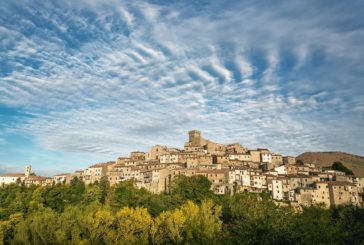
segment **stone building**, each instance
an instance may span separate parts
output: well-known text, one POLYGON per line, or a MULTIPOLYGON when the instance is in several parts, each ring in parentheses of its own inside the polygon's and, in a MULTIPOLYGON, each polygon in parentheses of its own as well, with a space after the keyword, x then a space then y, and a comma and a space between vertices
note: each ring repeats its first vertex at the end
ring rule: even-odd
POLYGON ((19 182, 23 182, 25 179, 26 178, 24 173, 8 173, 4 174, 1 174, 0 177, 0 186, 6 185, 19 182))
POLYGON ((260 163, 261 161, 261 154, 259 150, 249 150, 249 154, 251 155, 251 161, 255 163, 260 163))
POLYGON ((306 187, 308 188, 298 188, 294 190, 293 191, 294 195, 294 199, 292 201, 296 202, 297 204, 305 206, 309 206, 312 205, 312 198, 314 191, 314 189, 310 187, 306 187))
POLYGON ((291 156, 284 156, 283 159, 283 164, 285 165, 296 164, 296 158, 291 156))
POLYGON ((54 184, 62 184, 66 183, 69 184, 73 177, 74 176, 70 173, 60 173, 62 174, 58 174, 53 176, 53 180, 54 184))
POLYGON ((137 151, 133 151, 135 152, 131 152, 130 159, 133 161, 144 161, 146 158, 146 154, 143 152, 137 151))
POLYGON ((281 166, 283 163, 283 158, 281 154, 273 153, 272 154, 272 159, 271 164, 272 162, 272 167, 269 169, 272 169, 276 167, 281 166))
POLYGON ((169 193, 172 179, 172 175, 170 170, 167 168, 158 168, 151 170, 152 172, 150 176, 150 188, 149 190, 154 193, 160 193, 164 192, 169 193))
POLYGON ((6 185, 14 183, 23 183, 27 177, 28 178, 31 174, 31 165, 26 165, 24 173, 10 173, 0 174, 0 186, 6 185))
POLYGON ((251 155, 246 153, 231 153, 229 154, 228 155, 230 160, 238 160, 244 162, 251 162, 252 160, 251 155))
POLYGON ((99 181, 104 177, 108 179, 112 186, 123 181, 132 180, 138 188, 144 188, 154 193, 170 192, 173 179, 180 175, 190 176, 201 175, 206 177, 211 183, 211 188, 215 194, 220 194, 244 192, 268 192, 276 202, 289 202, 295 205, 307 206, 321 203, 326 207, 338 205, 357 205, 362 201, 360 193, 364 193, 364 178, 348 175, 343 172, 328 169, 324 170, 313 164, 297 164, 294 157, 273 153, 266 149, 259 148, 255 150, 249 150, 238 143, 226 145, 215 143, 202 137, 199 130, 191 130, 188 135, 188 140, 182 150, 159 145, 155 145, 146 153, 139 151, 130 152, 130 157, 118 157, 116 161, 95 164, 82 171, 77 171, 73 174, 60 174, 50 178, 42 177, 31 174, 31 167, 27 166, 25 173, 6 174, 0 175, 0 187, 5 184, 18 183, 45 185, 56 183, 68 183, 76 176, 83 180, 87 185, 99 181))
POLYGON ((31 175, 29 177, 24 180, 25 185, 29 186, 32 185, 38 185, 42 186, 51 185, 53 183, 53 179, 51 178, 39 176, 35 176, 31 175))
POLYGON ((339 181, 333 181, 328 183, 330 194, 330 205, 332 206, 343 205, 347 205, 351 204, 354 205, 358 205, 361 201, 358 190, 357 186, 354 184, 349 182, 339 181))
POLYGON ((209 140, 204 139, 201 135, 201 132, 197 130, 191 130, 193 131, 189 131, 189 141, 185 143, 184 147, 185 151, 190 152, 202 152, 209 153, 213 155, 225 155, 226 149, 226 147, 222 144, 215 143, 209 140))
POLYGON ((270 153, 268 149, 258 149, 258 150, 260 153, 260 162, 263 163, 272 163, 272 153, 270 153))
POLYGON ((290 187, 289 178, 285 176, 280 176, 276 177, 272 182, 272 198, 276 200, 283 200, 288 201, 289 199, 289 193, 292 189, 290 187))
POLYGON ((316 187, 313 194, 313 203, 318 204, 323 204, 327 207, 341 205, 358 205, 361 201, 358 190, 357 186, 354 184, 349 182, 331 181, 325 182, 316 182, 315 185, 316 187))
POLYGON ((195 171, 195 175, 201 175, 207 177, 211 183, 212 183, 211 188, 216 194, 224 194, 228 192, 229 170, 227 169, 219 169, 221 170, 215 169, 217 170, 199 170, 195 171))
POLYGON ((187 158, 186 161, 186 167, 189 168, 195 168, 200 166, 201 165, 209 165, 213 164, 213 159, 211 155, 206 155, 198 156, 200 155, 195 155, 195 156, 187 158))
POLYGON ((226 146, 226 153, 229 154, 243 154, 247 153, 248 149, 244 147, 239 143, 232 143, 234 144, 230 144, 226 146))
POLYGON ((85 183, 86 184, 91 184, 96 182, 96 181, 100 182, 101 178, 107 175, 107 172, 112 170, 114 165, 116 164, 115 161, 109 161, 111 162, 103 163, 98 163, 91 166, 85 170, 84 169, 83 176, 83 180, 85 183))
POLYGON ((151 148, 151 149, 147 154, 146 152, 145 159, 148 160, 158 160, 160 156, 160 155, 167 154, 168 152, 168 150, 166 146, 156 145, 151 148))

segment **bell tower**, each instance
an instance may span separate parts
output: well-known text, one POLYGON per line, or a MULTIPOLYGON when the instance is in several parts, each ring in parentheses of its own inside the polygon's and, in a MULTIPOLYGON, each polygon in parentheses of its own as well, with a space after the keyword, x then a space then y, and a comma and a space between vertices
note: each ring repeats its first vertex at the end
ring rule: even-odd
POLYGON ((189 142, 190 142, 192 146, 200 146, 201 144, 201 132, 197 130, 191 130, 193 131, 189 131, 189 142))
POLYGON ((30 175, 31 171, 31 165, 26 165, 25 170, 25 176, 27 179, 30 175))

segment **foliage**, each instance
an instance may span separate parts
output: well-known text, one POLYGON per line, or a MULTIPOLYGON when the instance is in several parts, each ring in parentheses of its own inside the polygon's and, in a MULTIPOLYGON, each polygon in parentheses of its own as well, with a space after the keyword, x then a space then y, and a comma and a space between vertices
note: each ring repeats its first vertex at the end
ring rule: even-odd
POLYGON ((353 175, 353 174, 352 170, 351 170, 346 167, 340 162, 334 162, 331 167, 333 170, 337 170, 340 171, 345 172, 346 175, 353 175))
POLYGON ((249 193, 243 193, 241 194, 237 194, 232 197, 227 205, 228 206, 225 212, 225 219, 228 221, 226 227, 227 236, 226 239, 232 244, 279 244, 290 243, 291 241, 289 234, 293 227, 294 210, 289 207, 279 207, 271 200, 265 196, 261 196, 249 193))
POLYGON ((216 198, 214 194, 211 190, 211 182, 205 177, 200 175, 189 177, 182 175, 177 177, 174 181, 172 185, 172 199, 175 204, 179 205, 187 200, 190 200, 199 203, 203 200, 208 199, 206 198, 212 199, 216 198))
POLYGON ((282 207, 273 202, 268 195, 245 193, 232 195, 216 196, 210 190, 211 183, 204 177, 180 177, 173 182, 171 194, 153 194, 143 189, 136 188, 133 182, 126 181, 110 187, 106 179, 86 187, 79 179, 72 180, 70 184, 66 184, 42 187, 38 186, 10 185, 0 188, 0 244, 142 244, 335 244, 361 244, 364 239, 364 207, 340 207, 333 209, 325 209, 313 206, 298 212, 289 206, 282 207))
POLYGON ((184 225, 185 227, 186 218, 183 213, 180 209, 175 209, 177 210, 163 212, 156 218, 151 228, 151 238, 154 244, 181 244, 183 240, 183 236, 182 236, 184 225))
POLYGON ((147 244, 148 242, 150 227, 153 221, 150 215, 146 209, 137 207, 136 209, 125 207, 117 212, 116 219, 116 230, 114 234, 113 239, 109 240, 111 245, 112 244, 123 242, 127 244, 147 244))
POLYGON ((297 159, 296 162, 296 164, 300 165, 304 165, 304 163, 301 159, 297 159))

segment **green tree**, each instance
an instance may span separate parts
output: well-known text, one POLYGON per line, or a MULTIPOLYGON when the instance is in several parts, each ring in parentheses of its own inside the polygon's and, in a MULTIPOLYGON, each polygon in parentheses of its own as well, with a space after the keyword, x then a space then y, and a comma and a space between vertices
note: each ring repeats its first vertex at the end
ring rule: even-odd
POLYGON ((131 208, 125 207, 116 213, 115 225, 116 229, 114 232, 108 234, 106 238, 108 244, 118 244, 122 243, 127 244, 148 244, 149 238, 149 234, 152 223, 152 218, 148 212, 146 208, 131 208))
POLYGON ((135 187, 133 181, 125 181, 117 184, 110 188, 110 190, 106 198, 106 203, 112 207, 118 209, 126 206, 130 206, 135 207, 140 198, 140 194, 139 196, 140 191, 139 189, 135 187))
POLYGON ((298 159, 297 161, 296 159, 296 164, 301 165, 305 164, 304 163, 302 160, 298 159))
POLYGON ((67 204, 71 203, 68 198, 67 188, 68 187, 62 184, 58 184, 56 185, 47 187, 44 192, 43 195, 45 207, 49 207, 59 212, 62 212, 67 204))
POLYGON ((211 182, 204 176, 199 176, 201 175, 189 177, 181 175, 174 179, 172 183, 172 197, 171 199, 174 204, 178 206, 188 200, 199 203, 206 199, 214 199, 215 197, 214 193, 211 190, 211 182))
POLYGON ((221 212, 221 207, 216 205, 210 200, 206 200, 202 202, 200 206, 199 206, 190 201, 183 205, 180 209, 186 219, 183 233, 185 241, 184 242, 188 244, 216 244, 219 242, 220 236, 222 232, 222 221, 220 220, 221 212))
POLYGON ((351 170, 344 166, 341 162, 337 161, 338 162, 334 162, 331 167, 334 170, 345 172, 345 174, 349 175, 353 175, 353 174, 352 170, 351 170))
POLYGON ((290 230, 291 231, 293 226, 294 212, 290 207, 279 207, 268 197, 250 193, 241 193, 233 196, 227 204, 228 206, 224 211, 225 220, 227 221, 225 228, 225 239, 231 244, 284 244, 292 242, 290 230))
POLYGON ((331 210, 329 210, 319 206, 311 206, 313 207, 304 208, 302 213, 296 216, 294 222, 293 237, 294 241, 298 244, 338 244, 340 231, 337 226, 335 221, 331 215, 331 210))
POLYGON ((114 221, 114 215, 108 210, 107 210, 100 208, 100 209, 87 215, 86 220, 88 235, 90 243, 91 244, 105 244, 104 240, 107 236, 109 240, 110 238, 110 234, 112 234, 112 229, 114 221))
POLYGON ((35 212, 25 220, 17 225, 16 230, 17 231, 14 237, 14 240, 23 244, 58 244, 55 230, 56 231, 61 229, 60 225, 58 221, 58 214, 50 208, 43 208, 35 212))
POLYGON ((338 228, 337 228, 340 232, 338 233, 340 237, 340 244, 362 244, 364 240, 364 208, 362 207, 348 206, 350 207, 340 207, 336 209, 333 209, 334 217, 336 221, 338 228))
POLYGON ((151 236, 153 244, 181 244, 183 240, 183 230, 185 225, 186 219, 183 212, 179 209, 175 209, 177 210, 163 212, 157 217, 155 219, 151 228, 151 236))
POLYGON ((19 223, 23 221, 23 213, 17 213, 10 215, 9 219, 5 221, 0 221, 0 244, 9 244, 13 239, 16 232, 15 233, 15 228, 19 223))
POLYGON ((90 212, 87 213, 84 209, 84 207, 72 206, 67 206, 64 211, 59 217, 60 229, 56 231, 56 237, 58 242, 62 244, 81 244, 89 237, 87 234, 87 227, 86 220, 87 216, 90 212))
POLYGON ((104 194, 102 188, 98 185, 89 185, 88 187, 83 194, 82 201, 82 202, 86 204, 94 202, 102 203, 103 198, 104 194))

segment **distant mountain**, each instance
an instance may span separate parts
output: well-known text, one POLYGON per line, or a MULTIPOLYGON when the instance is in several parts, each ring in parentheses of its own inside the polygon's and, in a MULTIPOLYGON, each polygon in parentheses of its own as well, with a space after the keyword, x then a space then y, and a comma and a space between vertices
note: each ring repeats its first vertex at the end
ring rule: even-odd
POLYGON ((327 166, 331 166, 335 161, 339 161, 345 166, 353 171, 354 175, 360 177, 364 177, 364 157, 351 154, 343 152, 305 152, 296 157, 297 160, 302 160, 303 162, 316 164, 322 167, 327 166))

